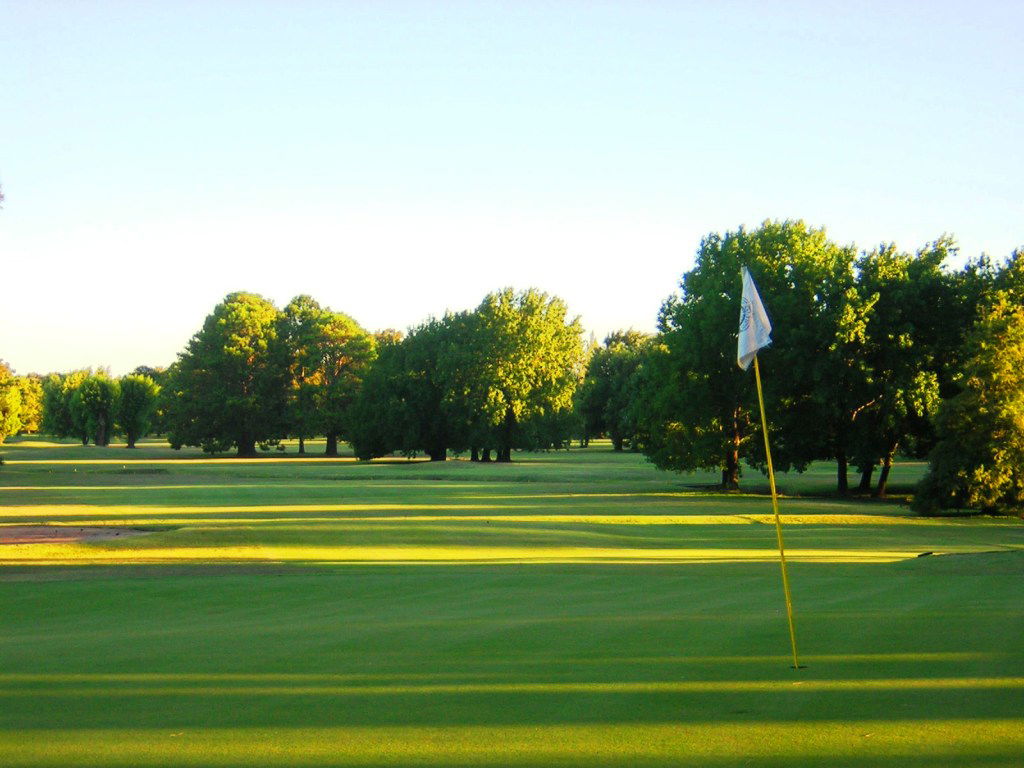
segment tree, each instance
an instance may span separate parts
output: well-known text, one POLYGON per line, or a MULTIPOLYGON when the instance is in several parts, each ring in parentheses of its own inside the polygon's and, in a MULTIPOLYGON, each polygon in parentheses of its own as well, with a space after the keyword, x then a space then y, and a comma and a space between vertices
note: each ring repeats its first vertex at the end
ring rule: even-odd
POLYGON ((207 452, 225 451, 235 447, 239 456, 255 456, 256 444, 281 439, 287 432, 288 355, 278 336, 278 311, 268 300, 254 294, 232 293, 216 306, 169 371, 167 409, 171 446, 197 445, 207 452))
POLYGON ((21 393, 18 381, 10 367, 4 362, 0 360, 0 444, 9 436, 19 433, 22 423, 20 418, 22 402, 21 393))
POLYGON ((840 461, 839 483, 843 489, 849 424, 862 395, 857 373, 848 368, 862 342, 863 312, 852 289, 852 249, 840 248, 828 240, 823 230, 810 229, 801 221, 764 222, 758 230, 708 234, 701 242, 694 268, 682 277, 681 291, 664 302, 659 317, 659 338, 640 368, 638 402, 645 404, 640 427, 648 457, 658 466, 679 471, 721 468, 723 488, 737 487, 743 453, 755 465, 764 466, 763 443, 757 439, 756 399, 750 376, 737 368, 735 343, 741 290, 740 268, 747 265, 758 284, 774 323, 773 346, 766 355, 765 400, 772 427, 773 457, 777 469, 804 468, 812 459, 836 455, 840 461))
POLYGON ((948 337, 941 334, 945 308, 950 304, 950 279, 941 269, 949 253, 955 247, 950 238, 943 238, 911 255, 897 251, 893 244, 884 245, 859 257, 857 264, 857 289, 873 309, 867 320, 865 354, 869 399, 856 422, 856 463, 862 471, 860 491, 869 491, 874 467, 881 465, 881 470, 874 496, 885 496, 890 469, 897 451, 912 454, 920 453, 932 438, 931 420, 939 401, 939 369, 948 345, 959 346, 960 329, 948 329, 948 337))
POLYGON ((42 378, 36 374, 30 374, 25 376, 18 377, 17 382, 21 397, 21 408, 19 418, 21 422, 20 434, 33 434, 39 431, 42 417, 42 378))
POLYGON ((92 374, 91 370, 81 370, 63 374, 50 374, 43 382, 43 413, 40 427, 43 432, 59 437, 75 437, 81 440, 83 445, 87 445, 90 437, 84 412, 78 406, 75 395, 79 386, 92 374))
POLYGON ((465 428, 469 420, 459 393, 462 374, 475 375, 467 368, 461 367, 457 362, 471 345, 467 313, 448 314, 441 319, 431 319, 410 331, 403 339, 383 338, 377 358, 367 374, 352 421, 352 441, 358 457, 368 458, 398 451, 410 456, 422 451, 433 461, 445 461, 449 449, 465 442, 465 428))
POLYGON ((155 383, 159 390, 156 404, 150 419, 150 424, 147 434, 166 435, 168 430, 166 415, 166 407, 167 393, 165 389, 165 385, 169 377, 169 368, 140 365, 131 371, 131 375, 136 375, 148 377, 155 383))
POLYGON ((375 339, 348 316, 322 307, 309 296, 297 296, 285 307, 280 320, 280 336, 289 353, 290 392, 289 397, 289 419, 292 433, 299 438, 299 452, 303 454, 305 437, 323 433, 327 437, 326 455, 337 456, 338 439, 348 431, 352 405, 361 385, 362 377, 374 355, 375 339))
POLYGON ((305 439, 314 435, 319 428, 318 412, 315 403, 315 393, 320 366, 319 344, 325 312, 316 301, 305 294, 292 298, 279 317, 279 336, 288 353, 289 391, 289 408, 288 419, 290 433, 299 439, 299 454, 305 454, 305 439))
POLYGON ((84 424, 84 433, 87 439, 92 439, 96 446, 109 446, 114 427, 114 411, 119 391, 118 383, 110 378, 105 372, 100 371, 85 378, 75 390, 71 400, 71 407, 76 423, 84 424))
POLYGON ((316 342, 318 353, 317 387, 314 393, 314 403, 318 411, 320 428, 326 437, 325 454, 336 457, 338 451, 338 439, 350 439, 353 421, 352 411, 363 385, 363 380, 376 355, 376 340, 348 315, 327 309, 324 315, 316 342))
POLYGON ((649 343, 651 337, 647 334, 631 330, 612 333, 604 341, 604 346, 594 351, 590 358, 578 401, 578 406, 584 418, 584 428, 587 435, 606 434, 611 438, 614 450, 621 451, 627 441, 634 442, 637 427, 634 410, 630 407, 633 399, 634 377, 641 361, 645 346, 649 343))
POLYGON ((966 361, 961 380, 962 392, 942 402, 936 421, 939 441, 929 457, 929 470, 917 489, 913 505, 917 511, 929 514, 948 508, 977 508, 984 512, 1021 512, 1024 508, 1024 309, 1012 294, 1000 291, 973 327, 965 344, 966 361))
POLYGON ((116 402, 116 420, 125 434, 128 448, 134 448, 137 440, 149 433, 157 405, 160 388, 149 376, 130 374, 121 378, 119 384, 119 395, 116 402))
POLYGON ((579 319, 568 319, 566 306, 562 300, 533 289, 517 293, 509 288, 486 296, 476 312, 476 332, 481 345, 479 388, 470 398, 478 403, 484 418, 493 430, 498 461, 511 462, 511 452, 516 443, 516 426, 530 419, 571 409, 575 392, 583 377, 584 350, 579 319))
POLYGON ((386 455, 397 450, 409 451, 414 442, 418 444, 409 433, 409 426, 412 422, 410 409, 404 395, 407 390, 407 375, 405 357, 407 347, 399 336, 378 337, 377 356, 367 372, 359 395, 353 407, 350 437, 356 456, 363 461, 386 455))
POLYGON ((448 313, 442 319, 432 319, 411 331, 401 342, 386 340, 366 378, 353 421, 353 444, 360 459, 398 451, 411 455, 423 450, 434 461, 443 461, 451 450, 470 450, 473 457, 489 460, 491 451, 496 449, 498 461, 510 461, 513 447, 536 448, 563 445, 572 431, 571 414, 573 395, 582 377, 583 352, 578 321, 567 322, 565 304, 533 289, 518 294, 510 290, 488 296, 475 312, 448 313))

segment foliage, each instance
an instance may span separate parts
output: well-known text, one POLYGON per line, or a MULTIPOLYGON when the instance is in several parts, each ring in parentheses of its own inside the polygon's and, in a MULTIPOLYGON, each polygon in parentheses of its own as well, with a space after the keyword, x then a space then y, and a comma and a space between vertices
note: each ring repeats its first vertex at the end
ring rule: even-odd
POLYGON ((22 425, 21 416, 22 399, 20 386, 10 367, 0 360, 0 444, 9 436, 17 434, 22 425))
POLYGON ((20 433, 25 434, 33 434, 39 431, 42 417, 42 378, 36 374, 17 377, 17 383, 21 396, 21 402, 19 418, 21 422, 20 433))
POLYGON ((720 467, 723 487, 737 486, 741 453, 757 465, 764 465, 763 444, 758 438, 755 389, 750 376, 735 365, 735 342, 741 289, 740 268, 745 265, 752 271, 775 327, 765 383, 775 465, 782 470, 804 467, 813 459, 845 452, 846 428, 852 410, 860 400, 858 373, 847 366, 863 342, 863 308, 852 288, 852 251, 829 242, 823 230, 810 229, 802 221, 766 222, 758 230, 708 234, 701 242, 694 269, 683 276, 680 293, 666 300, 659 315, 659 342, 644 361, 638 381, 645 390, 637 394, 646 454, 661 468, 681 470, 720 467))
POLYGON ((74 396, 79 386, 92 374, 91 370, 80 370, 64 374, 49 374, 43 382, 43 411, 40 429, 45 433, 60 437, 75 437, 81 440, 84 446, 88 443, 90 436, 84 414, 74 403, 74 396))
POLYGON ((325 434, 327 438, 327 455, 337 455, 338 436, 346 436, 350 426, 352 406, 361 385, 362 377, 374 355, 375 339, 348 316, 322 307, 310 297, 302 295, 295 298, 286 306, 280 318, 280 339, 289 352, 289 421, 291 433, 300 439, 300 453, 304 452, 304 438, 317 434, 325 434))
POLYGON ((147 434, 166 435, 168 430, 166 415, 166 394, 165 385, 169 376, 169 368, 140 365, 131 371, 131 375, 145 376, 151 379, 157 386, 159 390, 157 401, 150 420, 150 426, 147 434))
POLYGON ((636 413, 632 406, 635 385, 633 380, 642 361, 645 348, 650 341, 650 335, 629 330, 612 333, 604 341, 603 347, 596 349, 590 356, 585 377, 577 399, 577 406, 583 417, 585 435, 592 436, 607 434, 611 438, 614 450, 622 450, 625 442, 635 442, 637 427, 636 413))
POLYGON ((493 433, 499 461, 510 461, 515 442, 517 425, 534 418, 554 415, 571 409, 575 392, 583 377, 584 352, 579 318, 568 319, 566 306, 562 300, 533 289, 517 293, 509 288, 486 296, 476 311, 480 372, 477 382, 479 386, 472 398, 479 404, 480 412, 493 433))
POLYGON ((918 511, 930 514, 947 508, 976 508, 986 512, 1024 512, 1024 308, 1011 294, 1003 292, 998 294, 973 327, 965 346, 967 356, 963 373, 961 393, 942 403, 937 420, 938 442, 929 459, 929 471, 919 486, 914 503, 918 511))
POLYGON ((288 354, 279 337, 278 311, 268 300, 254 294, 233 292, 217 305, 183 351, 169 373, 167 407, 170 441, 173 446, 198 445, 208 452, 224 451, 234 446, 241 457, 255 455, 256 444, 281 438, 287 433, 288 354))
POLYGON ((403 396, 405 377, 405 354, 407 347, 399 337, 387 337, 378 339, 377 356, 367 372, 360 394, 353 406, 353 415, 350 439, 357 458, 365 460, 386 455, 412 443, 405 436, 410 417, 403 396))
POLYGON ((467 386, 474 376, 473 370, 466 365, 473 344, 472 319, 468 313, 459 313, 428 321, 413 329, 403 339, 383 338, 376 361, 368 373, 352 424, 352 441, 358 457, 368 458, 398 451, 411 456, 422 450, 433 460, 445 460, 449 448, 465 443, 471 419, 466 407, 467 386))
POLYGON ((109 445, 115 425, 115 408, 119 393, 118 381, 112 380, 106 372, 101 371, 86 377, 77 387, 71 399, 71 408, 75 421, 83 425, 85 435, 98 446, 109 445))
POLYGON ((434 460, 445 460, 449 450, 470 450, 473 456, 488 459, 493 448, 499 461, 510 461, 512 447, 539 448, 564 446, 572 433, 572 397, 581 377, 583 356, 578 320, 567 321, 565 303, 534 290, 515 293, 510 289, 487 296, 475 312, 450 313, 414 328, 402 341, 384 337, 378 358, 366 378, 353 423, 353 444, 359 457, 367 458, 397 451, 411 456, 421 450, 434 460))
POLYGON ((885 245, 861 256, 857 263, 857 288, 871 312, 867 319, 864 355, 868 400, 855 418, 856 462, 862 472, 861 490, 869 490, 874 468, 881 463, 882 469, 875 495, 884 496, 890 470, 897 450, 907 454, 919 454, 932 440, 931 422, 939 400, 939 373, 944 347, 958 345, 962 330, 944 328, 943 308, 950 303, 952 280, 941 269, 955 246, 950 238, 943 238, 912 255, 897 251, 894 245, 885 245))
POLYGON ((119 384, 119 394, 116 405, 116 420, 126 437, 128 448, 134 448, 137 440, 149 433, 157 406, 160 388, 148 375, 130 374, 121 378, 119 384))

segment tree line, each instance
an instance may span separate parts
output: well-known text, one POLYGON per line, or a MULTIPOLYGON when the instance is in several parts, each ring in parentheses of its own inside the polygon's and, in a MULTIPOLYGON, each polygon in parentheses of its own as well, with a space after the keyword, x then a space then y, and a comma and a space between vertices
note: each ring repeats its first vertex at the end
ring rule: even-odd
POLYGON ((606 435, 616 450, 637 449, 663 470, 719 470, 723 488, 736 488, 745 463, 763 470, 766 461, 758 435, 756 396, 749 377, 734 364, 742 265, 751 269, 773 320, 773 345, 761 358, 776 467, 802 471, 814 460, 835 460, 837 492, 885 493, 896 456, 931 457, 931 469, 916 498, 920 510, 969 506, 993 511, 1019 507, 1024 496, 1024 267, 1020 250, 1000 264, 983 255, 954 270, 955 241, 945 236, 909 254, 887 243, 865 252, 836 242, 800 221, 767 221, 758 228, 708 234, 701 242, 694 265, 659 309, 657 334, 615 331, 601 345, 581 343, 581 328, 562 300, 533 289, 490 293, 475 309, 430 319, 406 332, 368 332, 348 316, 300 295, 281 310, 257 294, 231 293, 213 311, 169 369, 140 369, 119 380, 87 370, 45 377, 16 377, 0 366, 0 434, 17 432, 14 422, 104 445, 118 429, 130 442, 153 429, 173 445, 251 455, 286 438, 326 438, 326 454, 337 455, 339 442, 348 442, 362 460, 397 453, 443 460, 451 453, 467 453, 475 461, 511 461, 513 450, 558 448, 606 435), (16 397, 25 403, 25 415, 12 417, 16 397), (860 473, 851 489, 849 472, 860 473))
POLYGON ((849 471, 859 471, 858 491, 884 497, 892 464, 898 455, 930 459, 930 471, 914 496, 917 509, 978 508, 988 511, 1022 510, 1024 499, 1024 253, 1016 251, 1001 265, 982 255, 957 270, 949 267, 957 245, 945 236, 909 254, 888 243, 866 252, 837 244, 800 221, 770 221, 755 229, 710 234, 701 241, 694 268, 683 275, 679 289, 660 308, 657 335, 613 334, 592 357, 580 408, 587 428, 608 433, 617 445, 628 441, 664 470, 720 470, 723 488, 736 488, 744 461, 763 470, 766 462, 759 432, 757 399, 750 375, 736 367, 735 345, 741 296, 740 268, 747 265, 756 280, 774 325, 772 346, 761 355, 774 466, 802 471, 814 460, 834 460, 838 493, 849 493, 849 471))
POLYGON ((443 461, 451 453, 468 452, 474 460, 508 462, 514 449, 564 447, 574 434, 574 394, 585 373, 585 352, 578 318, 569 318, 564 301, 533 289, 518 292, 507 289, 487 295, 476 309, 430 319, 404 334, 393 331, 369 333, 348 315, 323 307, 309 296, 298 296, 281 311, 265 298, 249 293, 232 293, 219 303, 168 369, 141 368, 118 380, 103 371, 81 371, 30 378, 40 385, 40 431, 106 446, 115 432, 127 435, 129 447, 150 431, 165 435, 172 447, 197 446, 210 453, 236 450, 239 456, 251 456, 288 438, 297 438, 301 454, 309 437, 326 437, 326 455, 337 455, 340 441, 350 443, 358 457, 365 459, 397 453, 443 461))

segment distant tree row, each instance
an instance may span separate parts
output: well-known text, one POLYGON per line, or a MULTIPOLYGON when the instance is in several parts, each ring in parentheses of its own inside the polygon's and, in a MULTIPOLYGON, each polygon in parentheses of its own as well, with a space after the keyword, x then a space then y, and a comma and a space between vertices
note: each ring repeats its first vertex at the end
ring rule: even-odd
POLYGON ((982 256, 955 272, 947 267, 957 248, 946 236, 910 255, 886 244, 865 253, 830 242, 825 233, 794 220, 704 237, 694 267, 682 277, 681 290, 662 305, 656 337, 614 333, 593 356, 579 404, 586 428, 608 434, 617 447, 629 440, 662 469, 720 469, 723 488, 737 487, 743 459, 761 468, 765 461, 752 376, 736 366, 735 347, 741 289, 740 268, 747 265, 757 282, 774 324, 773 345, 761 355, 775 467, 802 470, 816 459, 836 461, 838 492, 847 493, 850 467, 860 471, 859 490, 884 497, 893 460, 899 454, 931 458, 931 471, 915 500, 921 510, 960 506, 1019 510, 1024 504, 1024 258, 1018 251, 1002 266, 982 256))
POLYGON ((104 371, 81 370, 65 374, 51 374, 42 381, 42 410, 41 431, 60 437, 73 437, 81 440, 84 446, 91 442, 100 446, 108 446, 115 434, 124 434, 129 448, 134 448, 137 440, 150 432, 157 418, 160 387, 152 377, 138 371, 120 378, 113 378, 104 371))
POLYGON ((513 448, 562 444, 570 438, 572 396, 584 372, 578 320, 567 321, 565 304, 536 291, 517 293, 507 290, 489 295, 476 311, 447 315, 414 328, 404 337, 394 331, 371 335, 346 315, 324 308, 308 296, 295 297, 281 312, 261 296, 233 293, 217 306, 168 371, 164 402, 168 437, 172 446, 197 445, 210 452, 235 448, 239 455, 249 455, 288 436, 298 438, 301 453, 307 437, 326 435, 328 455, 337 455, 339 440, 350 441, 359 457, 423 453, 436 461, 446 458, 449 450, 472 452, 473 457, 509 461, 513 448))

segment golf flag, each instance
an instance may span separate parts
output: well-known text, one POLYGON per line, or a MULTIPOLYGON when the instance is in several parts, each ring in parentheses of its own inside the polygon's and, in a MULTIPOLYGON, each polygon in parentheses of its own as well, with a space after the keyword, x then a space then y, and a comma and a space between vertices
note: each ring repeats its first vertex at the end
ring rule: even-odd
POLYGON ((761 379, 757 354, 760 349, 770 344, 772 327, 748 268, 743 267, 741 272, 742 282, 742 296, 739 323, 737 363, 746 372, 753 361, 764 438, 765 452, 780 559, 781 574, 790 636, 794 670, 801 669, 798 658, 792 601, 788 578, 781 522, 778 507, 778 498, 771 455, 761 379))
POLYGON ((739 325, 737 363, 742 370, 748 370, 759 349, 769 345, 772 327, 748 268, 744 266, 742 270, 742 295, 739 325))

